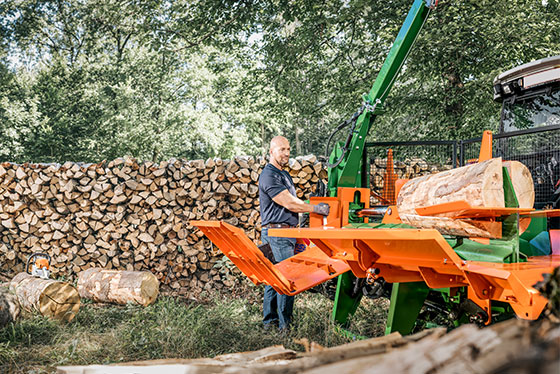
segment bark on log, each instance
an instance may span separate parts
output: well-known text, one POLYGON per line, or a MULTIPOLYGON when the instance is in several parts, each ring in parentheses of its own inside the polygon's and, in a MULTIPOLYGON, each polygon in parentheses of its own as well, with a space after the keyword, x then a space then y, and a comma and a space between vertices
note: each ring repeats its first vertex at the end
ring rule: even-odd
MULTIPOLYGON (((397 200, 398 211, 403 222, 419 228, 433 228, 445 234, 472 237, 499 238, 501 234, 501 225, 488 221, 468 219, 454 219, 446 218, 452 215, 441 214, 436 217, 426 217, 417 215, 415 208, 456 201, 467 201, 473 207, 505 207, 503 185, 502 162, 500 157, 483 162, 413 179, 408 182, 402 187, 397 200)), ((522 167, 513 162, 506 165, 513 170, 514 187, 523 200, 524 205, 529 203, 533 186, 529 173, 524 172, 522 167)))
POLYGON ((408 214, 415 214, 415 208, 462 200, 469 202, 472 207, 504 207, 502 164, 501 158, 495 158, 487 161, 413 179, 407 182, 400 190, 397 202, 399 213, 408 214))
POLYGON ((0 286, 0 328, 3 328, 11 322, 14 322, 20 314, 20 307, 17 298, 15 294, 9 290, 9 287, 5 286, 0 286))
POLYGON ((10 289, 15 293, 22 308, 28 310, 37 310, 44 316, 68 322, 72 320, 78 312, 80 305, 80 298, 76 288, 69 284, 51 279, 47 280, 35 277, 24 272, 16 275, 10 283, 10 289))
POLYGON ((124 304, 131 302, 146 306, 154 302, 158 296, 159 290, 159 282, 155 276, 150 272, 142 271, 129 271, 107 270, 99 268, 90 268, 80 273, 78 277, 78 291, 81 297, 91 299, 98 302, 124 304))

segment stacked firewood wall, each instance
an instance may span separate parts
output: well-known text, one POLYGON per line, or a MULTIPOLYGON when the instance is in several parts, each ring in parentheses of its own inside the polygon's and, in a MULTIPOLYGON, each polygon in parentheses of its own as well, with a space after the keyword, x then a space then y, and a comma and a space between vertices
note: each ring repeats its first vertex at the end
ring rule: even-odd
MULTIPOLYGON (((24 270, 26 258, 33 252, 46 252, 52 257, 53 277, 63 276, 71 281, 80 271, 93 267, 130 270, 151 270, 163 284, 176 292, 195 294, 205 288, 233 287, 232 280, 219 265, 225 263, 219 251, 196 229, 188 223, 192 220, 223 220, 245 229, 248 236, 256 242, 260 241, 260 225, 258 194, 258 177, 266 162, 263 158, 240 157, 233 160, 172 160, 160 163, 142 162, 129 158, 93 164, 66 163, 62 165, 0 163, 0 271, 12 275, 24 270)), ((307 200, 319 179, 325 180, 327 175, 324 165, 313 156, 290 160, 290 172, 296 185, 298 196, 307 200)))
MULTIPOLYGON (((399 160, 393 160, 393 168, 395 173, 399 179, 410 179, 428 174, 431 174, 451 169, 453 168, 450 159, 448 163, 430 163, 423 159, 417 158, 408 158, 403 161, 399 160)), ((384 185, 384 180, 387 164, 387 158, 376 158, 370 161, 370 188, 379 195, 381 195, 384 185)), ((376 200, 372 198, 372 203, 376 203, 376 200)))

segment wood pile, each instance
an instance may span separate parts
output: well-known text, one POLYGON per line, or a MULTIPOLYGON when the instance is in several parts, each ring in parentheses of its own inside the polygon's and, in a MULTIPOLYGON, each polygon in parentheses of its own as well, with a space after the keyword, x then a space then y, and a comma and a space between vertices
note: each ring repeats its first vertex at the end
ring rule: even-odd
MULTIPOLYGON (((420 158, 408 158, 403 161, 401 160, 394 160, 393 165, 394 171, 398 179, 412 179, 421 176, 438 173, 442 171, 449 170, 453 168, 451 160, 447 163, 429 163, 425 160, 420 158)), ((370 188, 380 196, 384 186, 384 177, 387 166, 387 158, 375 158, 370 160, 370 188)), ((371 203, 376 204, 375 200, 371 203)))
MULTIPOLYGON (((121 159, 95 164, 68 163, 61 164, 0 164, 0 269, 12 276, 23 270, 27 257, 34 252, 47 252, 52 258, 52 277, 63 275, 72 280, 78 273, 91 267, 132 271, 147 270, 153 272, 164 286, 181 293, 198 293, 204 288, 234 287, 234 283, 214 266, 220 263, 222 256, 200 232, 189 224, 189 220, 224 220, 244 229, 252 240, 260 241, 260 223, 258 197, 258 177, 266 162, 263 158, 239 157, 232 160, 209 159, 188 161, 175 159, 162 163, 140 162, 132 158, 121 159)), ((324 165, 313 156, 291 159, 289 171, 295 181, 298 196, 307 199, 319 179, 324 180, 327 175, 324 165)))
POLYGON ((253 352, 237 353, 202 359, 170 359, 125 363, 117 365, 66 366, 57 368, 59 374, 115 374, 198 373, 257 373, 261 374, 292 373, 320 374, 371 373, 408 373, 412 374, 463 373, 489 374, 494 373, 558 373, 560 369, 560 325, 547 320, 532 322, 513 319, 483 328, 472 325, 464 325, 446 334, 446 328, 426 330, 412 336, 402 337, 397 333, 382 337, 359 341, 336 347, 326 348, 306 343, 307 353, 298 353, 280 346, 274 346, 253 352))

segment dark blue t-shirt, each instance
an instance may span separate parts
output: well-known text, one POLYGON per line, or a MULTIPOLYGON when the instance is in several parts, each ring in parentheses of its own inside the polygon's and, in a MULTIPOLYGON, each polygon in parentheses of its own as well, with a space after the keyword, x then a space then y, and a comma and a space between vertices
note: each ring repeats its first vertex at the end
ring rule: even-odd
POLYGON ((298 214, 290 211, 272 200, 276 196, 283 191, 286 190, 294 196, 297 196, 294 183, 288 172, 279 169, 269 163, 264 168, 259 178, 259 195, 261 219, 262 226, 272 223, 278 224, 283 223, 292 226, 297 226, 298 222, 298 214))

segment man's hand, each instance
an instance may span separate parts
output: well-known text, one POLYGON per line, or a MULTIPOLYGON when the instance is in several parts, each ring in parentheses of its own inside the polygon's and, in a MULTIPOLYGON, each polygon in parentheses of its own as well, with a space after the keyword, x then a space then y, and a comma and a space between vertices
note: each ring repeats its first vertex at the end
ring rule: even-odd
POLYGON ((330 211, 330 206, 326 203, 320 203, 318 204, 313 206, 313 212, 324 216, 328 216, 330 211))

